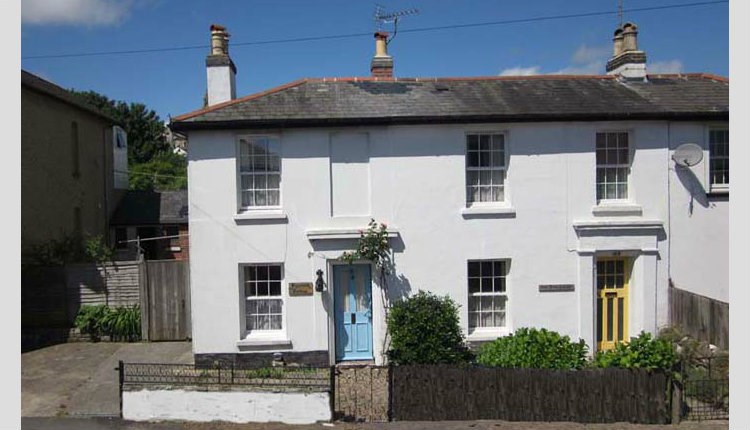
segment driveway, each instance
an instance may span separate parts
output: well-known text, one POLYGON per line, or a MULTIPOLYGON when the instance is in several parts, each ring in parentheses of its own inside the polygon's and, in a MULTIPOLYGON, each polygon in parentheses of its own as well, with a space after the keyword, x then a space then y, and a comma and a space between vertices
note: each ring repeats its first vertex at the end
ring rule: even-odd
POLYGON ((193 364, 191 342, 122 343, 99 342, 97 343, 69 343, 56 345, 28 352, 22 354, 22 417, 79 416, 83 417, 102 416, 119 416, 119 402, 118 375, 115 369, 119 360, 129 362, 174 363, 193 364))

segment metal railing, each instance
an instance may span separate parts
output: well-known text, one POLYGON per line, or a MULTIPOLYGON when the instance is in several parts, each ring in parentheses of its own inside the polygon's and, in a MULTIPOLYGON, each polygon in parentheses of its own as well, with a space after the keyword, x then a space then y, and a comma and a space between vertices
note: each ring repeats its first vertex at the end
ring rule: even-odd
POLYGON ((234 386, 250 388, 273 389, 281 389, 299 391, 321 391, 330 390, 331 384, 330 369, 326 367, 275 367, 259 368, 239 367, 232 365, 223 365, 210 368, 201 368, 193 365, 152 363, 125 363, 120 360, 118 369, 121 387, 136 385, 167 386, 234 386))
POLYGON ((729 395, 728 356, 712 356, 710 357, 700 357, 693 360, 689 363, 682 363, 682 373, 684 377, 682 393, 683 420, 720 420, 729 419, 729 395))

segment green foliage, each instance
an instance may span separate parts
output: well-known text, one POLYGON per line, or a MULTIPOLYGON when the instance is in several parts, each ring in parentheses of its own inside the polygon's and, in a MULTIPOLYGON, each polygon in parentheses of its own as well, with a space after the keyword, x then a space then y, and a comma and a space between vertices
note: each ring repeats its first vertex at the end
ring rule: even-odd
POLYGON ((187 157, 169 152, 155 154, 154 158, 147 162, 138 164, 134 164, 129 167, 129 188, 132 190, 161 191, 187 189, 187 157))
POLYGON ((637 337, 632 337, 629 343, 620 342, 616 344, 614 349, 603 351, 598 351, 594 358, 594 365, 597 367, 644 368, 649 370, 658 369, 669 371, 673 370, 678 361, 678 357, 672 344, 668 340, 657 338, 653 338, 651 334, 642 331, 637 337))
POLYGON ((557 332, 533 328, 520 328, 510 335, 482 345, 477 358, 478 363, 487 366, 511 368, 575 369, 580 369, 585 366, 588 347, 582 339, 575 343, 567 336, 562 336, 557 332))
POLYGON ((114 249, 108 246, 104 237, 100 235, 80 237, 74 234, 69 234, 57 239, 52 239, 46 242, 30 245, 22 254, 22 268, 41 267, 55 267, 73 263, 89 262, 100 263, 111 261, 114 255, 114 249))
POLYGON ((73 93, 103 112, 111 116, 120 123, 128 136, 128 155, 129 165, 144 163, 150 161, 158 154, 171 151, 164 135, 165 127, 163 122, 153 110, 147 109, 143 103, 127 103, 123 101, 116 101, 93 91, 78 91, 72 90, 73 93))
POLYGON ((155 112, 149 109, 143 103, 129 103, 122 101, 111 100, 107 97, 93 91, 76 91, 71 91, 86 102, 111 116, 121 124, 128 137, 128 151, 129 189, 134 190, 175 190, 187 188, 187 162, 186 157, 173 153, 165 136, 166 128, 163 122, 155 112))
POLYGON ((74 324, 82 333, 89 334, 93 340, 98 341, 105 335, 110 336, 111 340, 115 341, 119 340, 132 341, 140 340, 141 330, 141 324, 140 309, 137 304, 131 307, 119 306, 113 309, 106 305, 85 305, 81 307, 75 319, 74 324))
POLYGON ((281 379, 285 377, 285 373, 282 369, 276 368, 259 368, 246 371, 245 376, 249 379, 281 379))
POLYGON ((472 355, 466 346, 459 324, 458 307, 448 296, 440 297, 428 292, 420 291, 418 293, 404 300, 394 303, 387 317, 387 328, 391 341, 387 354, 388 359, 395 364, 456 364, 465 363, 472 359, 472 355))
POLYGON ((102 235, 97 235, 95 236, 89 237, 84 240, 84 252, 88 260, 100 264, 105 262, 112 261, 115 253, 115 251, 113 247, 108 246, 102 235))
POLYGON ((356 250, 352 252, 345 252, 338 258, 351 264, 355 261, 360 259, 372 261, 379 270, 389 273, 391 258, 391 248, 388 241, 388 236, 387 225, 383 223, 378 224, 374 219, 370 219, 367 230, 360 232, 360 238, 358 241, 356 250))
POLYGON ((103 322, 109 312, 109 308, 105 305, 83 305, 80 309, 74 321, 74 324, 82 333, 89 334, 94 341, 99 340, 104 333, 103 322))

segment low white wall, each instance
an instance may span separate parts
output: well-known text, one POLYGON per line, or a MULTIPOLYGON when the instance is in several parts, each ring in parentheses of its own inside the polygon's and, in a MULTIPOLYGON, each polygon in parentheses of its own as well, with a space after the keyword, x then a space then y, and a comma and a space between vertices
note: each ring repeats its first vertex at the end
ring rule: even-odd
POLYGON ((260 422, 280 422, 288 424, 308 424, 331 420, 330 400, 328 392, 299 393, 295 392, 229 392, 170 390, 144 390, 137 391, 123 391, 122 412, 124 419, 135 421, 181 420, 202 422, 223 421, 239 423, 260 422))

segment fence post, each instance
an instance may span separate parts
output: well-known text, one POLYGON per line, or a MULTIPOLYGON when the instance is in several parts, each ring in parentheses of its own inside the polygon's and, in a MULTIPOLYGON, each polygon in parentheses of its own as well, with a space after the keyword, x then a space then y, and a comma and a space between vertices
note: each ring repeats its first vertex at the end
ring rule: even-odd
POLYGON ((335 372, 336 374, 336 368, 334 364, 329 367, 329 379, 330 389, 329 391, 331 415, 331 422, 335 421, 335 411, 336 413, 335 400, 336 391, 335 389, 336 377, 335 372))
POLYGON ((116 370, 118 370, 119 388, 119 415, 121 419, 123 416, 123 396, 124 374, 124 364, 122 360, 118 360, 118 366, 116 370))
POLYGON ((387 393, 388 398, 387 399, 387 418, 389 422, 393 421, 393 363, 388 363, 387 374, 387 382, 388 386, 387 393))

